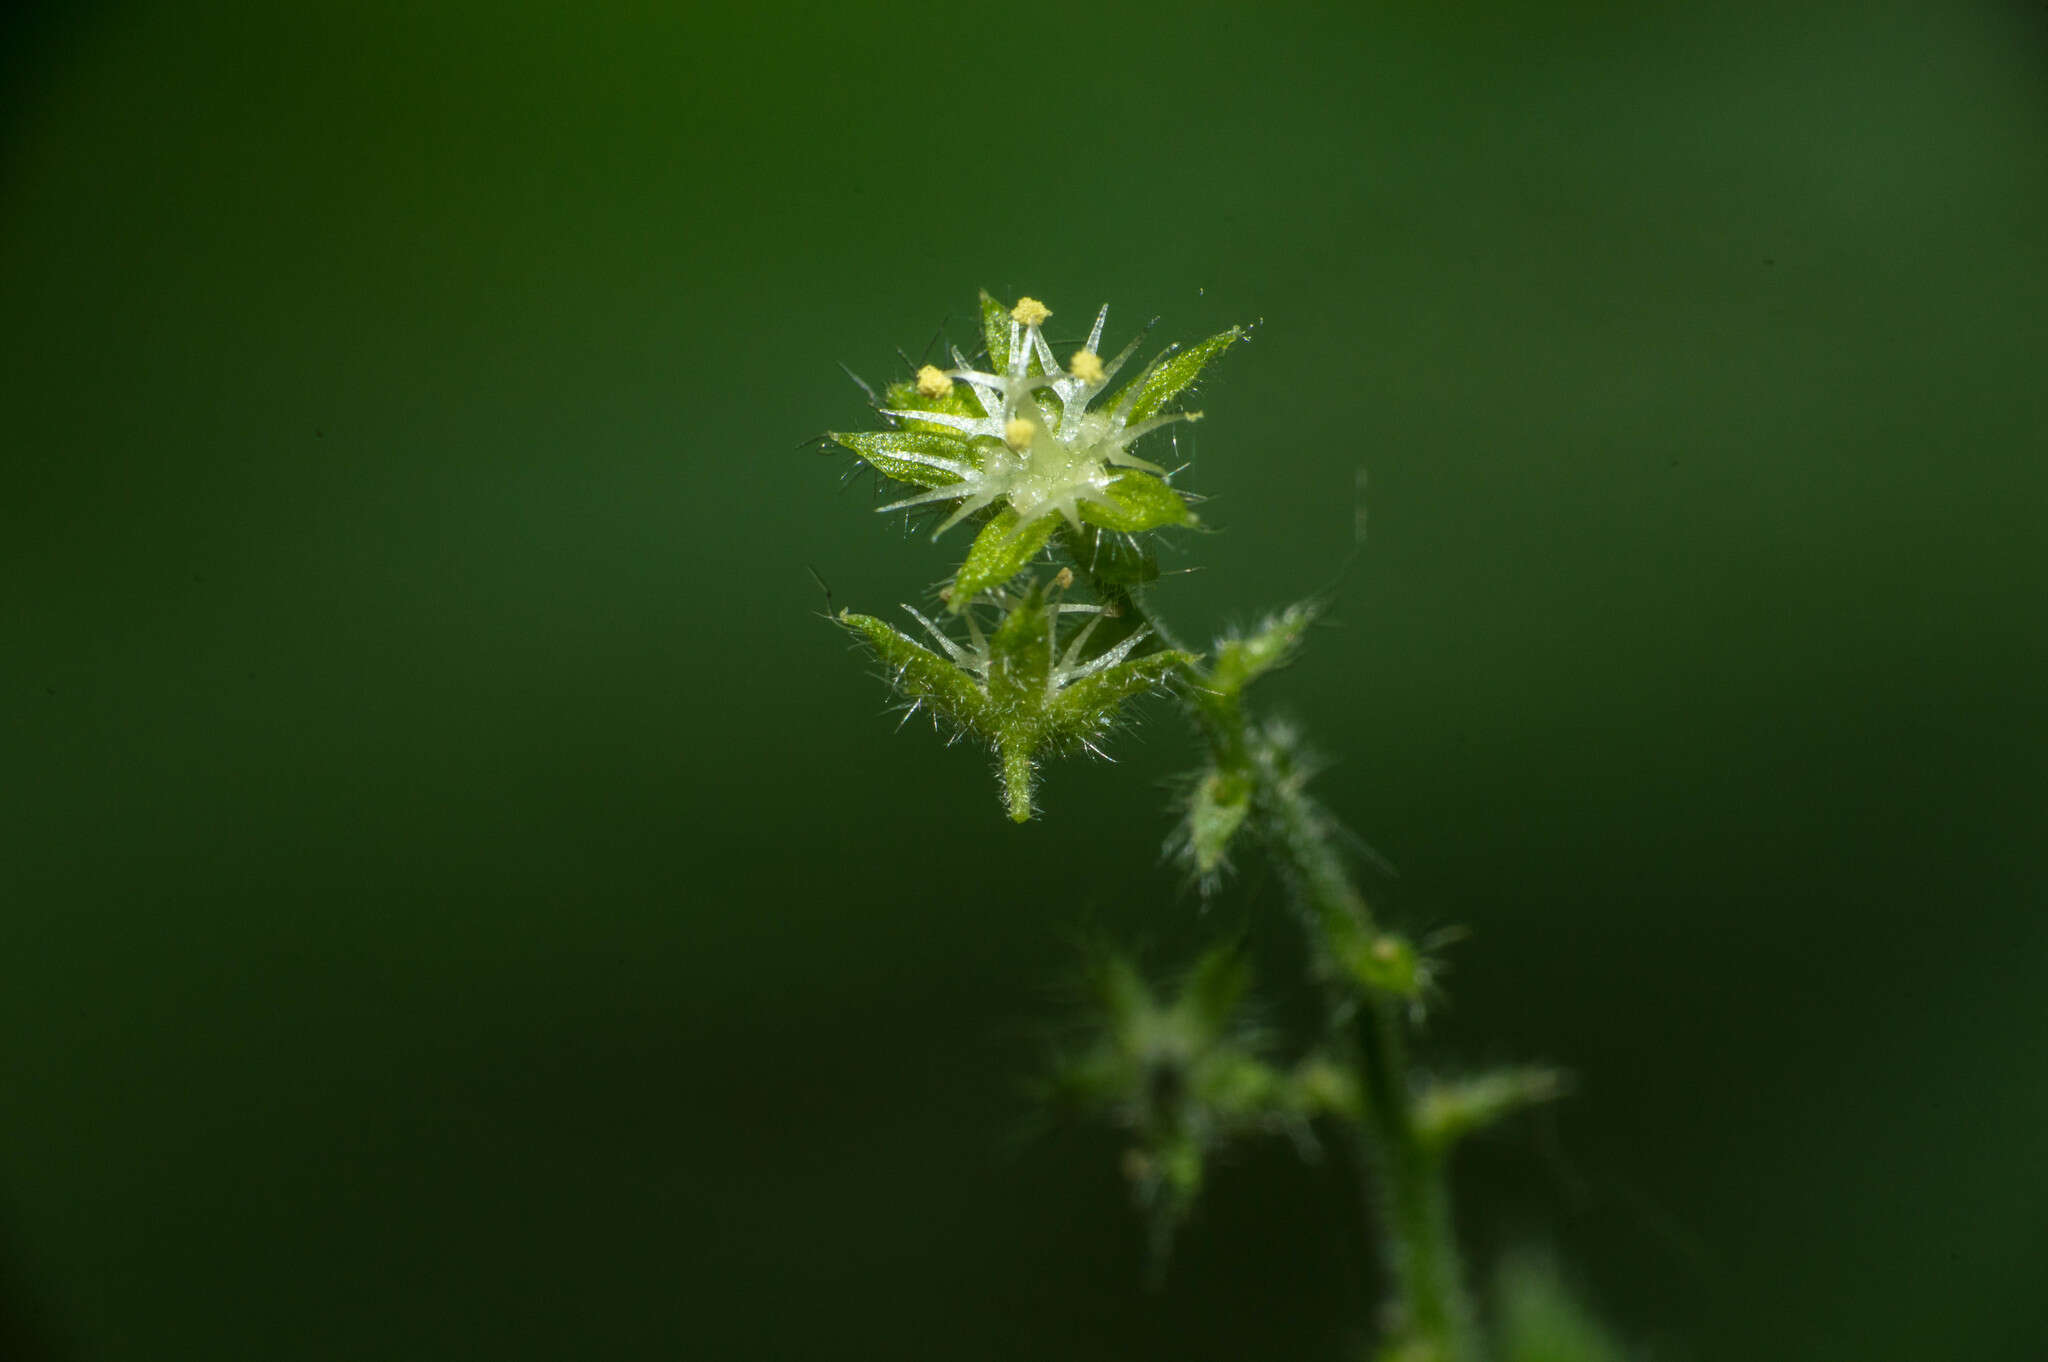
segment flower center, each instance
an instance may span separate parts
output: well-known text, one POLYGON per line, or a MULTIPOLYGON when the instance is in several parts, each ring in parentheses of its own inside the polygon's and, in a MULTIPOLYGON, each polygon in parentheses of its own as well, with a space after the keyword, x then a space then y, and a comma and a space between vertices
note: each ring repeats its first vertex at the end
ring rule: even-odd
POLYGON ((1079 502, 1099 494, 1111 480, 1099 440, 1107 423, 1098 418, 1084 417, 1073 441, 1062 440, 1035 395, 1014 402, 1011 427, 1028 427, 1028 438, 1007 440, 1016 459, 1006 489, 1011 506, 1025 522, 1052 510, 1072 518, 1077 512, 1079 502))

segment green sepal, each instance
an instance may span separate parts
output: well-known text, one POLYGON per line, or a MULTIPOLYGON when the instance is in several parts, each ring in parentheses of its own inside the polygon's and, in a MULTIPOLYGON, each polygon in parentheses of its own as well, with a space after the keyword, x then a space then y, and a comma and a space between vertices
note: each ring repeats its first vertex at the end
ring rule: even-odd
POLYGON ((1020 516, 1007 506, 991 517, 976 537, 953 582, 949 609, 956 614, 970 605, 978 593, 1003 586, 1023 570, 1042 552, 1057 523, 1056 517, 1044 516, 1020 527, 1020 516))
POLYGON ((907 698, 928 703, 940 713, 969 729, 980 729, 987 720, 988 697, 958 665, 920 645, 879 619, 842 610, 835 621, 860 637, 891 670, 891 684, 907 698))
POLYGON ((1558 1071, 1544 1068, 1509 1068, 1453 1080, 1434 1080, 1422 1091, 1415 1107, 1415 1124, 1418 1137, 1433 1148, 1447 1148, 1458 1139, 1528 1107, 1556 1100, 1566 1091, 1565 1077, 1558 1071))
POLYGON ((1155 475, 1127 468, 1119 472, 1099 494, 1102 500, 1092 499, 1081 503, 1079 515, 1087 523, 1116 532, 1135 533, 1165 526, 1192 524, 1195 519, 1183 497, 1155 475))
POLYGON ((979 468, 981 452, 955 432, 939 433, 929 428, 875 432, 833 433, 828 437, 889 478, 921 487, 935 487, 961 481, 959 474, 918 461, 919 457, 942 459, 979 468))
POLYGON ((1195 870, 1205 883, 1213 881, 1226 861, 1229 845, 1244 824, 1250 811, 1254 786, 1252 779, 1237 773, 1226 773, 1212 769, 1198 783, 1189 802, 1186 828, 1187 848, 1192 857, 1195 870))
POLYGON ((979 294, 980 315, 988 352, 989 372, 999 375, 1007 373, 1010 360, 1009 350, 1011 323, 1010 311, 984 289, 979 294))
POLYGON ((1061 688, 1046 707, 1051 717, 1062 726, 1078 731, 1105 722, 1126 700, 1162 686, 1184 667, 1192 666, 1199 660, 1192 654, 1176 650, 1164 650, 1130 659, 1061 688))
POLYGON ((1136 586, 1151 582, 1160 575, 1157 558, 1145 541, 1134 540, 1093 525, 1078 529, 1063 523, 1059 532, 1062 551, 1096 582, 1121 586, 1136 586))
MULTIPOLYGON (((1233 327, 1228 331, 1173 353, 1133 381, 1135 396, 1127 416, 1128 422, 1135 423, 1149 418, 1196 382, 1205 367, 1245 335, 1243 328, 1233 327)), ((1119 405, 1133 389, 1126 389, 1117 399, 1119 405)))
MULTIPOLYGON (((863 639, 890 669, 890 681, 900 693, 989 745, 997 756, 1004 803, 1012 820, 1027 821, 1033 814, 1032 795, 1038 758, 1083 748, 1110 727, 1123 702, 1162 683, 1177 669, 1195 662, 1191 654, 1159 651, 1089 671, 1083 660, 1056 665, 1056 649, 1071 647, 1073 631, 1063 640, 1054 601, 1040 584, 1028 584, 1019 595, 1000 599, 1005 616, 989 636, 953 646, 954 658, 943 657, 879 620, 842 611, 836 621, 863 639)), ((956 589, 955 604, 966 594, 956 589)))

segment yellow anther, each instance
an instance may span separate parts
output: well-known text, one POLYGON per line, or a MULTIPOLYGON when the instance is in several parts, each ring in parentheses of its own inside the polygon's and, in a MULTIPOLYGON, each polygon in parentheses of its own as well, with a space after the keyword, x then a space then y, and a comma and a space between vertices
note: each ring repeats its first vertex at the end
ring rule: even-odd
POLYGON ((1036 429, 1034 423, 1025 418, 1015 418, 1006 423, 1004 435, 1005 442, 1013 451, 1022 452, 1032 444, 1036 429))
POLYGON ((1071 567, 1063 566, 1053 578, 1053 585, 1057 588, 1063 590, 1070 588, 1076 579, 1071 567))
POLYGON ((1105 376, 1103 363, 1097 354, 1087 348, 1076 352, 1070 360, 1069 370, 1072 375, 1085 383, 1094 384, 1101 383, 1105 376))
POLYGON ((1010 313, 1012 320, 1023 326, 1032 327, 1038 326, 1050 317, 1050 310, 1042 303, 1030 297, 1021 297, 1010 313))
POLYGON ((920 368, 915 376, 916 391, 922 396, 928 399, 943 398, 952 391, 953 381, 942 371, 935 366, 927 364, 920 368))

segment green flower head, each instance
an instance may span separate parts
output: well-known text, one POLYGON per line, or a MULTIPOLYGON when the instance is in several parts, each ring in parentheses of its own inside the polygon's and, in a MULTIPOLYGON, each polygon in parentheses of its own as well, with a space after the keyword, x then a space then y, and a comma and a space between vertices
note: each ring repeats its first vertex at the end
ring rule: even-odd
POLYGON ((833 434, 831 438, 886 476, 922 490, 881 507, 883 511, 950 506, 933 537, 971 517, 987 518, 955 585, 955 611, 984 588, 1000 586, 1030 562, 1062 523, 1080 532, 1085 525, 1128 534, 1195 522, 1185 497, 1170 485, 1168 470, 1132 452, 1139 439, 1170 424, 1200 419, 1200 413, 1162 410, 1194 383, 1204 367, 1244 334, 1238 327, 1190 348, 1170 347, 1109 398, 1098 403, 1137 350, 1138 339, 1107 360, 1098 353, 1109 308, 1100 309, 1085 344, 1062 367, 1041 330, 1051 311, 1030 297, 1006 310, 985 292, 980 303, 990 369, 976 369, 956 347, 950 371, 927 364, 912 381, 892 385, 882 415, 896 423, 895 430, 833 434))

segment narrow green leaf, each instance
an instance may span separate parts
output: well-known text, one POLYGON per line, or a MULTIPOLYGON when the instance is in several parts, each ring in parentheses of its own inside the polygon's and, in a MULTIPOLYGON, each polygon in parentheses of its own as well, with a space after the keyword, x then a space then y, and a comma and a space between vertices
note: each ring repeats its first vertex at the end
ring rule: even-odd
POLYGON ((1011 320, 1008 309, 984 289, 979 298, 981 319, 988 351, 988 371, 999 375, 1007 372, 1010 360, 1009 345, 1011 320))
POLYGON ((1124 701, 1162 685, 1183 666, 1192 665, 1197 659, 1191 654, 1174 650, 1165 650, 1126 661, 1062 688, 1049 707, 1062 725, 1080 732, 1111 716, 1124 701))
POLYGON ((833 433, 828 437, 889 478, 922 487, 937 487, 962 480, 949 466, 979 467, 980 454, 969 441, 952 432, 940 433, 929 430, 901 430, 876 432, 833 433))
POLYGON ((1289 607, 1267 618, 1249 634, 1219 640, 1211 678, 1212 687, 1233 697, 1258 678, 1287 665, 1292 661, 1317 614, 1314 604, 1305 602, 1289 607))
POLYGON ((1133 533, 1154 529, 1161 526, 1190 524, 1195 521, 1184 499, 1165 482, 1153 475, 1137 470, 1122 470, 1101 493, 1104 499, 1082 502, 1080 517, 1090 524, 1116 532, 1133 533))
MULTIPOLYGON (((1127 418, 1132 423, 1147 419, 1195 383, 1205 367, 1245 335, 1242 328, 1234 327, 1228 331, 1181 350, 1158 363, 1134 382, 1136 396, 1127 418)), ((1127 389, 1118 395, 1117 406, 1131 390, 1127 389)))
POLYGON ((835 620, 862 639, 889 669, 892 686, 906 698, 928 702, 940 713, 971 729, 980 730, 986 727, 988 699, 972 678, 957 665, 920 645, 879 619, 842 610, 835 620))
POLYGON ((1056 524, 1056 517, 1045 516, 1020 527, 1018 514, 1007 506, 988 521, 974 541, 952 585, 950 609, 956 613, 966 608, 978 593, 1002 586, 1024 570, 1045 547, 1056 524))
POLYGON ((1559 1098, 1565 1091, 1565 1077, 1556 1070, 1541 1068, 1511 1068, 1459 1079, 1434 1081, 1422 1092, 1415 1111, 1418 1136, 1437 1148, 1446 1147, 1464 1135, 1494 1123, 1515 1112, 1559 1098))

